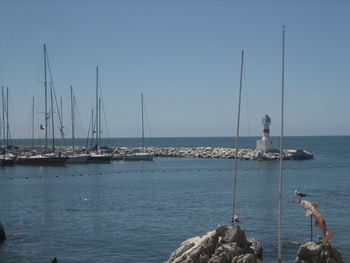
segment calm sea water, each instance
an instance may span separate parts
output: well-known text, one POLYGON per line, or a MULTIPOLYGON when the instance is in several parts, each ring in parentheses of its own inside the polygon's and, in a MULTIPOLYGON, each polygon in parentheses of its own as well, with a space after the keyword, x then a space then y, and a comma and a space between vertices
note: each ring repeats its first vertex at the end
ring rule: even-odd
MULTIPOLYGON (((106 164, 68 165, 64 167, 30 167, 20 166, 0 168, 0 219, 8 235, 8 240, 0 246, 0 262, 48 262, 55 255, 60 262, 138 262, 152 263, 165 261, 173 250, 177 248, 183 240, 197 235, 201 235, 221 224, 229 224, 231 216, 233 160, 179 159, 156 158, 153 162, 130 162, 118 161, 106 164)), ((319 211, 325 216, 328 229, 336 232, 331 241, 341 250, 345 259, 350 260, 350 232, 348 219, 350 208, 350 137, 286 137, 286 148, 303 148, 316 154, 314 160, 285 162, 283 245, 284 262, 291 262, 295 257, 298 248, 296 244, 310 239, 310 219, 306 217, 304 209, 287 202, 293 195, 294 189, 311 194, 310 200, 320 203, 319 211)), ((264 244, 264 262, 276 262, 277 224, 277 198, 279 163, 275 161, 239 161, 237 185, 237 210, 248 237, 255 237, 264 244)), ((163 146, 218 146, 229 147, 234 144, 233 138, 155 138, 147 141, 148 145, 163 146)), ((141 142, 137 139, 110 139, 103 142, 107 145, 119 145, 138 146, 141 142)), ((254 147, 255 138, 242 138, 242 147, 254 147)), ((15 144, 32 144, 27 140, 14 140, 15 144)), ((320 230, 314 227, 314 238, 322 235, 320 230)))

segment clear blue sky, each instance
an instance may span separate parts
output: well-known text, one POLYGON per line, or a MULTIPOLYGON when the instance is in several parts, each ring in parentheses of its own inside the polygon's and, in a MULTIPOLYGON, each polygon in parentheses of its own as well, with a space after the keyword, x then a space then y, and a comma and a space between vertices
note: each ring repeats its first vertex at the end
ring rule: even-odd
MULTIPOLYGON (((63 97, 66 132, 69 133, 69 86, 73 84, 81 117, 77 125, 87 127, 94 100, 95 66, 99 65, 109 133, 110 137, 140 137, 140 92, 144 93, 148 116, 153 137, 208 136, 233 136, 235 130, 241 49, 245 49, 245 80, 242 107, 241 135, 261 135, 261 117, 268 113, 272 119, 271 134, 279 136, 281 71, 281 25, 286 24, 286 83, 285 134, 290 135, 348 135, 350 131, 350 16, 350 1, 259 0, 253 1, 190 0, 68 1, 34 0, 30 1, 2 0, 0 4, 0 84, 10 88, 10 123, 13 137, 30 137, 30 120, 31 99, 34 95, 37 100, 37 112, 43 111, 43 62, 42 45, 46 42, 57 94, 63 97)), ((36 136, 40 136, 39 124, 44 122, 42 114, 37 113, 36 136)))

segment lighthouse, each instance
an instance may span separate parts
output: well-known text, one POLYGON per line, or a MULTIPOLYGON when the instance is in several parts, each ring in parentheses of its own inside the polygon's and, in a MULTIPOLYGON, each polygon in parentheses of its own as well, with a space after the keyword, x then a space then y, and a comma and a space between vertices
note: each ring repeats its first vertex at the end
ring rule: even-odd
POLYGON ((267 115, 265 115, 262 119, 263 130, 263 134, 262 138, 257 140, 256 143, 256 149, 265 152, 269 152, 278 151, 278 142, 275 141, 270 138, 270 132, 271 118, 267 115))

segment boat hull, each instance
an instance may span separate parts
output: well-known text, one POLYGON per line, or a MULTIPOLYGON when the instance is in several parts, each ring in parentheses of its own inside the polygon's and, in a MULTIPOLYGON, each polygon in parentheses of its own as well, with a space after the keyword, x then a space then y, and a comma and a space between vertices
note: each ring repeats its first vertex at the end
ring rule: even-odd
POLYGON ((67 160, 67 157, 18 157, 16 161, 16 164, 20 165, 24 165, 43 166, 56 166, 65 165, 67 160))
POLYGON ((110 155, 92 155, 88 158, 87 162, 90 163, 110 163, 112 160, 112 156, 110 155))
POLYGON ((78 164, 87 163, 89 158, 89 156, 69 156, 67 160, 67 164, 78 164))

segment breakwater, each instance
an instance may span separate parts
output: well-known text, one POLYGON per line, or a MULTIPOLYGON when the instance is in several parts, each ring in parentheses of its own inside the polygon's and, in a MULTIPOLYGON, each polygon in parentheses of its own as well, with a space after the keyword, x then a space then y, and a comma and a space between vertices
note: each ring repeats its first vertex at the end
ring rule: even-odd
MULTIPOLYGON (((179 148, 175 147, 145 147, 144 152, 151 154, 157 157, 187 158, 204 158, 227 159, 232 159, 236 158, 236 152, 235 148, 207 147, 183 147, 179 148)), ((279 152, 267 152, 267 153, 253 149, 239 149, 238 151, 237 158, 244 160, 256 160, 260 161, 267 160, 279 160, 280 156, 279 152)), ((285 150, 283 156, 285 160, 304 160, 313 158, 313 154, 307 151, 300 149, 294 150, 285 150)), ((121 158, 126 155, 141 151, 142 149, 138 147, 117 147, 114 151, 115 155, 121 158)))
MULTIPOLYGON (((236 158, 236 152, 235 148, 211 147, 144 147, 143 152, 150 154, 156 157, 186 158, 228 159, 232 159, 236 158)), ((244 160, 255 160, 259 161, 274 160, 280 160, 280 152, 264 152, 254 149, 239 149, 238 151, 237 158, 244 160)), ((142 147, 103 147, 99 151, 112 154, 114 159, 123 159, 127 155, 135 153, 142 152, 142 147)), ((293 150, 284 150, 283 156, 284 160, 305 160, 314 158, 313 154, 305 150, 299 149, 293 150)), ((39 154, 44 152, 44 146, 18 146, 9 151, 16 155, 26 155, 39 154)), ((56 146, 56 152, 64 155, 66 153, 72 152, 72 147, 56 146)), ((88 152, 87 148, 81 147, 75 147, 77 152, 88 152)))

